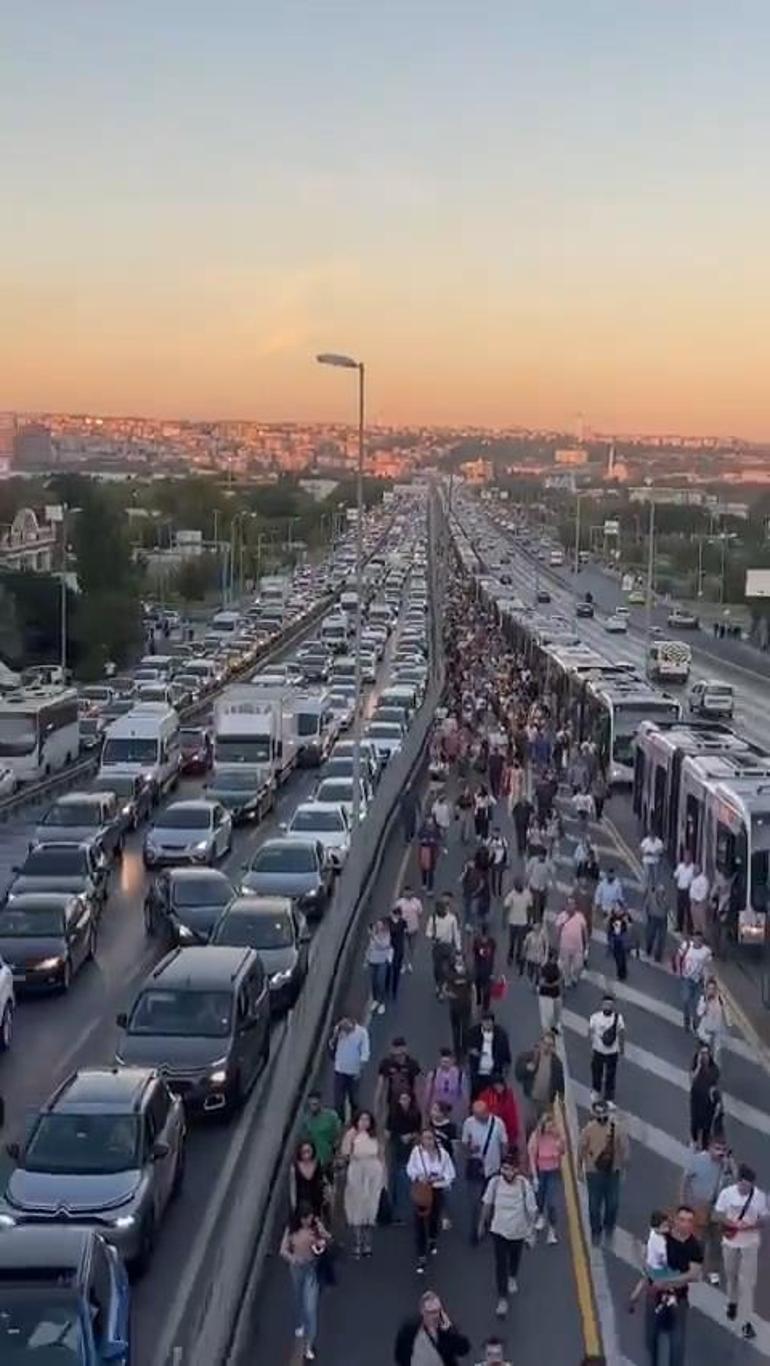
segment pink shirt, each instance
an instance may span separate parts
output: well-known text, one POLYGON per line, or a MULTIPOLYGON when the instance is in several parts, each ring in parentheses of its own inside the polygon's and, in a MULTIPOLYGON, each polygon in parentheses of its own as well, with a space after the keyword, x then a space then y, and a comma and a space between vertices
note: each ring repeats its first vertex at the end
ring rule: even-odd
POLYGON ((418 932, 420 925, 420 917, 422 909, 422 905, 420 899, 416 897, 402 897, 397 904, 398 904, 401 910, 407 933, 412 934, 418 932))
POLYGON ((560 948, 566 952, 577 952, 583 948, 586 936, 586 922, 581 912, 576 913, 561 920, 559 938, 560 948))
POLYGON ((544 1131, 538 1134, 533 1134, 530 1143, 530 1155, 535 1171, 551 1171, 560 1168, 563 1151, 563 1142, 557 1134, 544 1131))

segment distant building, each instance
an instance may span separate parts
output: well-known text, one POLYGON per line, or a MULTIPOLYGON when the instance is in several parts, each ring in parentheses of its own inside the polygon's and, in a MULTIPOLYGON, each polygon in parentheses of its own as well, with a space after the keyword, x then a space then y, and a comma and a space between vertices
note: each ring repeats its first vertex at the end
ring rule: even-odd
POLYGON ((14 453, 14 444, 17 428, 15 413, 0 413, 0 478, 10 472, 14 453))
POLYGON ((13 443, 13 467, 18 470, 38 469, 43 470, 49 469, 55 460, 53 444, 50 430, 44 425, 37 423, 30 423, 17 428, 13 443))
POLYGON ((588 452, 584 449, 580 447, 564 448, 556 449, 554 453, 554 463, 560 466, 581 467, 588 464, 588 452))
POLYGON ((476 485, 486 483, 492 478, 493 468, 491 462, 480 459, 479 460, 466 462, 460 465, 459 472, 466 482, 476 485))
POLYGON ((311 478, 299 480, 299 485, 302 489, 313 497, 318 502, 322 501, 333 493, 338 485, 338 481, 332 479, 311 478))

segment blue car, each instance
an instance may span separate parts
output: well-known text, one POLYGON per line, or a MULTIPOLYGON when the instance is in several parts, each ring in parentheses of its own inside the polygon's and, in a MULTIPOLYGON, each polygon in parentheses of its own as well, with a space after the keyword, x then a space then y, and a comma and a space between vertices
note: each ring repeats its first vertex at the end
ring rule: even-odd
POLYGON ((0 1362, 5 1366, 23 1366, 34 1361, 59 1363, 63 1366, 95 1366, 108 1362, 128 1366, 130 1355, 129 1328, 129 1287, 127 1274, 119 1256, 94 1229, 48 1225, 43 1228, 22 1227, 0 1230, 0 1362))

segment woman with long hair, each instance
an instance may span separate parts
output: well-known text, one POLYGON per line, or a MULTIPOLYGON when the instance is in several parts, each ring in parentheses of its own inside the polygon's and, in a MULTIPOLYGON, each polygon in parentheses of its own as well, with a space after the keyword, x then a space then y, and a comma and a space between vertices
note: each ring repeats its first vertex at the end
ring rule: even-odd
POLYGON ((377 1135, 375 1121, 370 1111, 362 1110, 342 1138, 341 1153, 347 1164, 344 1191, 344 1208, 347 1221, 353 1235, 353 1256, 371 1256, 373 1231, 377 1218, 381 1196, 385 1183, 385 1168, 384 1155, 377 1135))
POLYGON ((284 1232, 280 1248, 280 1256, 289 1265, 295 1308, 295 1336, 304 1342, 303 1356, 306 1361, 314 1361, 318 1322, 318 1304, 320 1289, 319 1268, 321 1259, 328 1250, 330 1235, 309 1205, 300 1205, 292 1215, 284 1232))

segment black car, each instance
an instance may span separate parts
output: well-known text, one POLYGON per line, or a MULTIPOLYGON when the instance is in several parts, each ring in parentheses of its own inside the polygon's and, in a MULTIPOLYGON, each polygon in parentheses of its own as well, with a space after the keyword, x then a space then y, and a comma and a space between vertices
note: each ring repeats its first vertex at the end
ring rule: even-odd
POLYGON ((0 906, 0 958, 11 968, 15 988, 28 990, 58 988, 67 991, 75 972, 94 957, 97 937, 97 924, 93 907, 84 897, 65 893, 26 893, 0 906))
POLYGON ((124 831, 136 830, 141 823, 148 817, 153 807, 153 787, 142 776, 125 772, 124 774, 98 775, 93 782, 93 791, 111 792, 115 795, 124 825, 124 831))
POLYGON ((551 594, 547 589, 541 588, 536 592, 536 602, 539 604, 549 604, 551 601, 551 594))
POLYGON ((207 943, 217 919, 235 894, 235 889, 225 874, 218 869, 203 867, 182 867, 166 869, 158 875, 149 888, 144 905, 145 928, 148 934, 166 938, 171 944, 190 945, 207 943))
POLYGON ((246 765, 237 765, 217 766, 213 775, 204 788, 207 799, 220 803, 230 812, 235 823, 260 820, 273 805, 275 798, 274 787, 259 770, 246 765))
POLYGON ((579 601, 576 605, 576 616, 579 618, 594 618, 594 607, 593 602, 587 601, 579 601))
POLYGON ((205 728, 199 727, 183 727, 180 732, 181 758, 180 771, 184 774, 204 774, 210 769, 213 761, 213 746, 211 736, 205 728))
POLYGON ((91 904, 96 914, 100 914, 106 901, 108 890, 108 861, 102 849, 95 843, 70 844, 62 841, 38 846, 31 849, 24 863, 13 870, 15 874, 6 895, 9 902, 26 893, 63 892, 81 896, 91 904))
POLYGON ((182 1097, 186 1107, 207 1113, 231 1111, 242 1104, 269 1059, 271 1010, 266 973, 259 957, 252 949, 209 946, 175 949, 158 964, 143 983, 130 1011, 116 1018, 122 1033, 116 1052, 117 1065, 154 1067, 160 1070, 172 1091, 182 1097))
POLYGON ((259 955, 268 977, 271 1005, 274 1011, 287 1009, 295 1003, 307 973, 310 934, 305 918, 289 898, 269 896, 241 896, 234 899, 223 912, 214 929, 211 939, 212 944, 253 948, 259 955))

